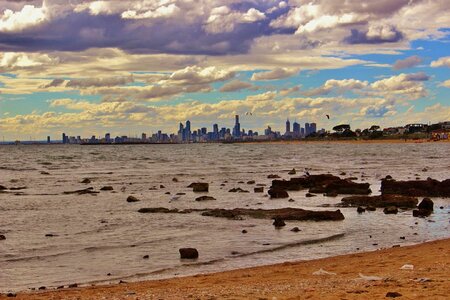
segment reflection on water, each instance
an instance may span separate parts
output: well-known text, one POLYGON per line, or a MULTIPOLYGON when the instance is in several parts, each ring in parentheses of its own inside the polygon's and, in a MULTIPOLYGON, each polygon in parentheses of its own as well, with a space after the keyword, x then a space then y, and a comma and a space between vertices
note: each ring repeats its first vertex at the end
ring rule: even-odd
POLYGON ((322 197, 305 198, 306 191, 290 192, 293 203, 286 200, 271 200, 263 194, 249 193, 228 193, 229 189, 238 187, 252 191, 254 186, 242 183, 251 180, 271 186, 267 174, 277 174, 287 179, 289 170, 296 168, 300 176, 307 167, 312 174, 325 173, 340 174, 370 183, 374 194, 379 193, 380 179, 388 174, 397 179, 433 178, 441 180, 450 177, 450 144, 371 144, 363 145, 318 143, 320 144, 256 145, 247 144, 78 146, 0 146, 0 186, 27 188, 8 193, 0 193, 0 233, 8 238, 0 243, 0 291, 18 290, 42 286, 57 286, 71 283, 116 282, 120 279, 135 280, 166 277, 215 271, 288 261, 314 258, 449 237, 449 199, 435 199, 435 213, 427 219, 412 218, 411 211, 402 211, 397 215, 386 215, 380 210, 359 215, 353 207, 341 209, 347 219, 336 222, 310 222, 288 221, 286 228, 275 230, 271 220, 258 219, 230 220, 202 216, 198 213, 184 214, 140 214, 136 211, 141 207, 194 208, 270 208, 293 207, 320 210, 334 209, 318 207, 325 204, 337 204, 341 198, 322 197), (210 194, 217 201, 195 202, 196 195, 186 186, 195 181, 210 182, 210 194), (201 257, 195 262, 180 261, 178 249, 186 246, 198 248, 201 257), (115 190, 92 195, 63 194, 63 192, 93 187, 97 191, 104 186, 112 186, 115 190), (126 198, 132 194, 142 201, 128 204, 126 198), (177 200, 168 202, 174 193, 186 193, 177 200), (296 233, 289 231, 294 226, 302 230, 296 233), (80 183, 85 178, 90 178, 91 184, 80 183))

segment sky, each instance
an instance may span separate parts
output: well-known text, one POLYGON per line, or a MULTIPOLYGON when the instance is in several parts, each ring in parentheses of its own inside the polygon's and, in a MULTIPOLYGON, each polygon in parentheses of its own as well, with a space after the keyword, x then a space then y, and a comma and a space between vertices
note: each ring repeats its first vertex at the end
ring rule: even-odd
POLYGON ((267 126, 283 132, 286 119, 301 123, 316 122, 318 127, 328 129, 343 123, 362 129, 375 125, 386 127, 417 123, 450 121, 450 0, 351 0, 339 1, 317 0, 141 0, 137 1, 121 0, 98 1, 76 0, 0 0, 0 138, 7 140, 45 139, 47 135, 59 140, 62 133, 87 137, 104 134, 137 136, 143 133, 176 132, 179 122, 191 121, 193 128, 207 127, 212 131, 212 124, 218 123, 220 127, 232 127, 235 113, 241 115, 241 128, 261 131, 267 126))

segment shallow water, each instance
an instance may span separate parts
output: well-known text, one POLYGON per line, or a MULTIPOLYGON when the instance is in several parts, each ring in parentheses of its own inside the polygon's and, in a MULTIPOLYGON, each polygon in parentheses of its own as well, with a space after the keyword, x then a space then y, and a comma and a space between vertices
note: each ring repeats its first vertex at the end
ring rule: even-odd
POLYGON ((202 216, 198 213, 182 214, 141 214, 136 212, 141 207, 194 208, 270 208, 293 207, 318 210, 333 210, 337 209, 318 207, 324 204, 337 204, 342 197, 333 198, 321 196, 305 198, 306 191, 289 192, 295 203, 284 199, 271 200, 263 194, 253 193, 253 186, 237 182, 251 180, 271 186, 267 174, 278 174, 287 180, 290 176, 286 172, 295 167, 301 176, 306 167, 311 174, 328 173, 338 175, 342 172, 371 184, 372 194, 379 194, 380 179, 388 174, 397 179, 433 178, 441 180, 450 177, 450 145, 446 143, 400 144, 317 144, 222 144, 83 146, 72 145, 12 146, 0 146, 0 184, 9 187, 27 187, 14 193, 0 193, 0 234, 6 235, 6 240, 0 242, 0 291, 21 290, 42 286, 53 287, 70 283, 87 284, 179 276, 282 262, 308 259, 414 243, 449 237, 450 199, 434 198, 436 212, 426 219, 413 218, 410 211, 402 211, 397 215, 384 215, 381 209, 358 215, 355 208, 341 208, 346 220, 333 222, 311 222, 287 221, 287 226, 280 230, 274 229, 271 220, 251 219, 231 220, 202 216), (217 201, 195 202, 197 196, 186 186, 195 181, 210 182, 210 194, 217 201), (62 192, 92 187, 97 191, 104 185, 113 185, 114 191, 105 191, 95 195, 67 195, 62 192), (179 260, 179 247, 196 247, 201 257, 194 262, 179 260), (166 191, 187 193, 171 203, 166 191), (251 193, 227 193, 234 186, 249 190, 251 193), (127 203, 126 199, 131 194, 142 200, 136 203, 127 203), (82 178, 91 178, 91 184, 81 184, 82 178), (303 231, 296 233, 289 230, 296 225, 303 231), (245 228, 248 234, 240 233, 245 228), (171 181, 175 176, 179 182, 171 181))

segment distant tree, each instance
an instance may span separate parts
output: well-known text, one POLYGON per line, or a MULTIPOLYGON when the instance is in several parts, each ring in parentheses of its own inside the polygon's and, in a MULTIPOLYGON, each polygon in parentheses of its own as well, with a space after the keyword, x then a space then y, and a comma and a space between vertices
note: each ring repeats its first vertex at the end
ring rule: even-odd
POLYGON ((378 131, 380 128, 380 126, 376 125, 372 125, 369 129, 369 131, 378 131))
POLYGON ((338 125, 334 127, 333 128, 334 131, 339 132, 343 132, 347 130, 350 130, 351 129, 350 125, 346 124, 342 124, 338 125))

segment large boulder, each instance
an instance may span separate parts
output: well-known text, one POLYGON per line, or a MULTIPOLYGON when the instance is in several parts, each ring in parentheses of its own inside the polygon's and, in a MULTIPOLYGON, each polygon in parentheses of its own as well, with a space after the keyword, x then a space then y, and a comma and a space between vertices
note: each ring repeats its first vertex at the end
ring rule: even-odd
POLYGON ((128 196, 126 200, 126 201, 130 203, 135 202, 139 202, 140 200, 134 196, 130 195, 132 196, 128 196))
POLYGON ((436 197, 450 197, 450 179, 440 181, 429 178, 426 180, 398 181, 391 179, 383 179, 381 182, 381 190, 382 194, 394 194, 411 196, 436 197))
POLYGON ((394 206, 387 206, 389 207, 385 207, 383 211, 385 215, 386 214, 397 214, 398 212, 398 208, 394 206))
POLYGON ((203 183, 199 182, 197 183, 193 183, 187 187, 191 187, 193 188, 193 192, 208 192, 209 190, 209 184, 207 183, 203 183))
POLYGON ((424 198, 420 203, 418 206, 418 209, 426 210, 431 211, 433 211, 434 207, 434 202, 429 198, 424 198))
POLYGON ((272 189, 269 189, 268 193, 272 199, 284 198, 288 198, 289 196, 287 192, 285 190, 281 189, 276 189, 270 188, 272 189))
POLYGON ((413 211, 413 217, 422 217, 420 218, 429 217, 427 216, 431 215, 432 211, 431 210, 421 209, 416 209, 414 210, 413 211))
POLYGON ((180 248, 179 251, 181 260, 182 259, 197 259, 199 256, 198 250, 194 248, 180 248))
POLYGON ((341 201, 343 206, 361 206, 382 207, 395 206, 405 208, 415 208, 419 200, 415 197, 406 196, 398 195, 381 195, 379 196, 352 196, 344 197, 341 201))

